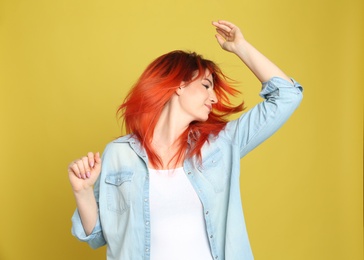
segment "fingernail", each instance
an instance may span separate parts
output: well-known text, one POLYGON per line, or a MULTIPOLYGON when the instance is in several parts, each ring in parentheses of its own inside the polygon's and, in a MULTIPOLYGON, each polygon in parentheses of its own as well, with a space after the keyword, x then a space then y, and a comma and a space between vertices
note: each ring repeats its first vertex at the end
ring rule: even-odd
POLYGON ((91 174, 89 173, 91 172, 86 172, 86 177, 89 178, 91 174))
POLYGON ((91 162, 90 165, 93 169, 94 166, 94 162, 91 162))

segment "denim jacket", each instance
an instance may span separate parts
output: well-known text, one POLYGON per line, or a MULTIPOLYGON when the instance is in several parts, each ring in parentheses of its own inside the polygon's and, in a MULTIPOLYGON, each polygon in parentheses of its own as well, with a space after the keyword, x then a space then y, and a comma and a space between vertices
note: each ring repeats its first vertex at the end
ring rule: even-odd
MULTIPOLYGON (((185 160, 183 166, 185 172, 203 205, 204 216, 211 253, 214 259, 239 260, 252 260, 253 256, 249 241, 241 202, 239 177, 240 173, 240 159, 250 151, 274 133, 290 116, 298 106, 302 98, 302 87, 292 79, 293 84, 281 78, 275 77, 264 83, 260 94, 265 100, 241 115, 238 119, 228 122, 224 129, 216 137, 212 137, 202 148, 202 164, 194 158, 185 160)), ((148 158, 144 149, 133 135, 127 135, 108 144, 103 154, 102 171, 99 178, 94 187, 94 191, 99 210, 99 218, 92 234, 86 236, 77 209, 72 218, 73 225, 72 234, 82 241, 86 241, 93 249, 107 244, 107 260, 150 260, 150 254, 150 226, 148 158)))

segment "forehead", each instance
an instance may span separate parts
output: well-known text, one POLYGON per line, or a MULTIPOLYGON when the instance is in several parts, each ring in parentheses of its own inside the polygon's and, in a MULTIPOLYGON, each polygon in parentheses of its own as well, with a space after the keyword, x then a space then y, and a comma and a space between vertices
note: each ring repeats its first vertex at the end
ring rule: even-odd
POLYGON ((207 69, 206 68, 205 73, 206 74, 202 75, 202 80, 206 80, 209 81, 213 86, 213 77, 211 72, 207 69))
POLYGON ((200 72, 196 71, 195 70, 194 75, 192 79, 194 81, 200 79, 201 81, 203 80, 207 80, 213 87, 214 82, 213 81, 213 76, 211 72, 209 71, 211 70, 206 69, 205 72, 200 75, 198 75, 199 73, 200 72))

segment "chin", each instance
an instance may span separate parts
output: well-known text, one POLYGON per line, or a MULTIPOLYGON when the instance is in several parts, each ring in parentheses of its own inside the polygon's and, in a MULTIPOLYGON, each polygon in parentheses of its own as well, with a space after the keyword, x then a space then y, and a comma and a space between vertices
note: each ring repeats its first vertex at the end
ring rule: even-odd
POLYGON ((205 118, 200 118, 195 120, 195 121, 200 122, 206 122, 207 121, 209 117, 208 116, 205 118))

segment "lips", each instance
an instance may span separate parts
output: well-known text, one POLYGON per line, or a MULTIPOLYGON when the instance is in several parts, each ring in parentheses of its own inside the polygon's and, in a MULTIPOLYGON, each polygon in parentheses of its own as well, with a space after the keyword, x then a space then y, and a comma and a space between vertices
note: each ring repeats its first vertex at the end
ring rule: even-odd
POLYGON ((205 105, 209 110, 210 113, 212 109, 212 106, 210 105, 205 104, 205 105))

